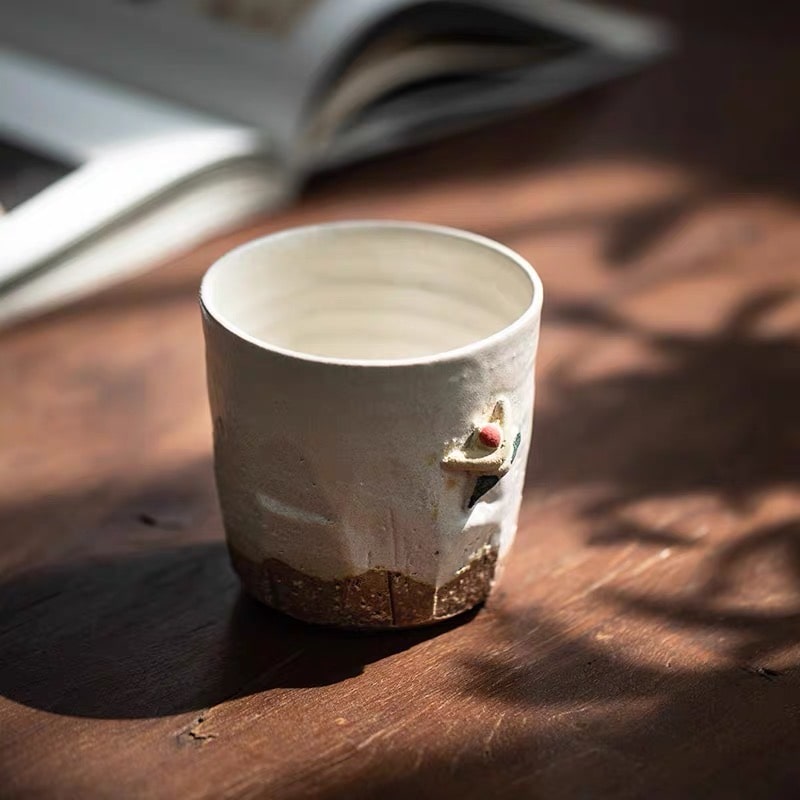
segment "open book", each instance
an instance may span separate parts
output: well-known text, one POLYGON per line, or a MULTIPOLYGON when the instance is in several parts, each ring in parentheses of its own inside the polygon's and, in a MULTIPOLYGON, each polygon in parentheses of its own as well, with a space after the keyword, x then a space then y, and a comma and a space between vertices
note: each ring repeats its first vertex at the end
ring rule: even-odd
POLYGON ((0 1, 0 141, 0 151, 34 161, 38 178, 11 197, 0 197, 0 324, 65 301, 116 280, 288 200, 311 172, 407 145, 568 93, 633 69, 664 51, 668 36, 656 22, 568 0, 24 0, 0 1))

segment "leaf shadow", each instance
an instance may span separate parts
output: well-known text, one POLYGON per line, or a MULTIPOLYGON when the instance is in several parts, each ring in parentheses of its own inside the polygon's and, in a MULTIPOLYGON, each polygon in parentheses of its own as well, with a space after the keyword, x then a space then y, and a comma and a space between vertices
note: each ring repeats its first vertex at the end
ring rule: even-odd
MULTIPOLYGON (((649 351, 651 364, 606 371, 598 377, 582 378, 570 363, 554 369, 547 376, 537 408, 536 435, 527 483, 554 491, 579 487, 599 487, 599 497, 587 502, 581 512, 595 521, 640 501, 700 495, 714 497, 734 509, 744 509, 765 490, 797 486, 800 439, 792 433, 800 400, 800 342, 792 333, 761 333, 760 325, 797 298, 796 290, 788 286, 749 297, 732 310, 716 329, 708 332, 651 329, 599 306, 563 303, 551 309, 555 324, 563 323, 598 336, 623 337, 649 351)), ((620 538, 636 538, 632 529, 620 538)))

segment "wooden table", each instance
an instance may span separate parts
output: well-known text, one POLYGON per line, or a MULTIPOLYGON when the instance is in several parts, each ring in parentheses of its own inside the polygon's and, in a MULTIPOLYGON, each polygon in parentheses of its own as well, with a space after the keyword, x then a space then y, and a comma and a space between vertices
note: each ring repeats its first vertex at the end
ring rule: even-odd
POLYGON ((7 798, 378 798, 790 797, 800 792, 800 254, 797 27, 763 4, 714 2, 664 7, 683 32, 683 50, 673 59, 642 75, 501 126, 317 180, 296 207, 85 302, 6 332, 0 339, 0 796, 7 798), (200 324, 195 297, 200 276, 211 261, 239 241, 290 225, 360 216, 420 219, 474 229, 508 243, 535 261, 547 286, 536 429, 519 537, 503 582, 486 609, 456 622, 417 632, 362 636, 305 627, 242 598, 226 560, 213 486, 200 324))

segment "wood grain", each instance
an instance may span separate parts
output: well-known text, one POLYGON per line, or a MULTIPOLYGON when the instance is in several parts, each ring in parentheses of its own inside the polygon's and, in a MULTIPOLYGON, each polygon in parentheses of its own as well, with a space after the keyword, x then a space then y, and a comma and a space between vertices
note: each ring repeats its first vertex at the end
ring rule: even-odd
POLYGON ((796 743, 800 728, 800 161, 797 156, 799 70, 787 15, 759 13, 764 4, 661 4, 683 32, 683 48, 673 59, 640 76, 498 127, 316 180, 296 208, 208 245, 123 286, 2 334, 0 347, 0 796, 11 798, 269 798, 792 797, 800 790, 796 743), (293 224, 361 216, 410 218, 470 228, 499 238, 534 260, 546 286, 536 428, 519 538, 499 591, 479 613, 428 630, 364 636, 302 626, 243 599, 227 562, 213 487, 196 287, 206 266, 236 242, 293 224))

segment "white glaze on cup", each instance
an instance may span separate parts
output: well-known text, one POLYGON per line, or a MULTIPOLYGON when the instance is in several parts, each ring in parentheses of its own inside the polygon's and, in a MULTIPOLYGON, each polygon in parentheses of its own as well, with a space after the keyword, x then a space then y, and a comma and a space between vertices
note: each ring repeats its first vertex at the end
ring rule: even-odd
MULTIPOLYGON (((368 573, 402 576, 435 589, 450 585, 472 563, 489 553, 504 557, 515 535, 532 423, 534 372, 542 297, 541 282, 528 264, 509 249, 477 235, 435 226, 386 222, 352 222, 293 229, 252 242, 225 255, 205 274, 201 294, 207 349, 208 384, 214 427, 217 483, 228 540, 235 555, 251 566, 278 563, 314 580, 341 582, 368 573), (499 424, 504 439, 495 456, 475 439, 486 423, 499 424), (480 475, 495 475, 499 480, 470 507, 480 475), (473 468, 469 461, 484 458, 489 466, 473 468)), ((320 621, 381 627, 421 623, 452 615, 481 599, 476 594, 431 608, 426 617, 361 620, 336 612, 314 614, 288 607, 283 610, 320 621)), ((247 587, 267 602, 282 608, 266 577, 264 590, 247 587)), ((254 571, 250 582, 263 580, 254 571)))

